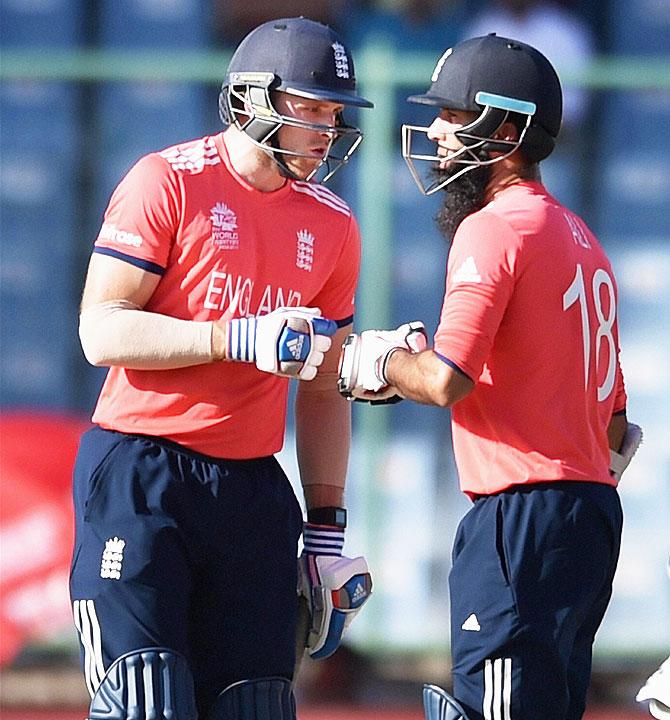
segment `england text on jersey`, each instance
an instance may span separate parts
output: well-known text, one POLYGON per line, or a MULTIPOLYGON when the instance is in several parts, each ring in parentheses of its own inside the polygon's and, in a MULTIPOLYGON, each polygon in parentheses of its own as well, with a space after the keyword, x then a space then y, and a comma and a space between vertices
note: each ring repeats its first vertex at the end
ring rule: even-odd
MULTIPOLYGON (((309 183, 289 182, 276 192, 262 193, 245 182, 230 166, 221 133, 143 157, 116 188, 105 215, 104 226, 94 249, 158 274, 162 277, 145 310, 190 320, 205 321, 264 314, 280 306, 319 306, 323 315, 344 324, 351 322, 360 255, 360 239, 356 221, 346 203, 331 191, 309 183)), ((235 458, 274 454, 283 444, 287 380, 258 371, 255 367, 215 363, 196 367, 151 372, 111 367, 93 418, 101 426, 125 432, 164 436, 208 455, 235 458)))

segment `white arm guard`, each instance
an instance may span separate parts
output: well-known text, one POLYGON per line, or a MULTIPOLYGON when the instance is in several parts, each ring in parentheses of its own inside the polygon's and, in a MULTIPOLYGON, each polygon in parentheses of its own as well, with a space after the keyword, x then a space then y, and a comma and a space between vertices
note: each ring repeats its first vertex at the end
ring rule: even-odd
POLYGON ((388 331, 370 330, 358 334, 352 333, 346 338, 340 355, 338 389, 343 396, 351 400, 376 401, 385 401, 398 395, 398 391, 389 385, 385 375, 386 365, 393 350, 402 349, 414 353, 419 352, 426 348, 427 338, 425 327, 422 322, 416 321, 401 325, 395 330, 388 331))
POLYGON ((79 332, 82 348, 87 360, 94 366, 121 366, 131 369, 173 369, 207 363, 213 361, 212 346, 212 323, 185 320, 143 310, 138 306, 126 300, 112 300, 90 306, 80 313, 79 332))
POLYGON ((641 427, 629 422, 619 451, 610 450, 610 471, 613 477, 619 482, 623 473, 628 466, 631 460, 635 454, 643 439, 643 433, 641 427))
POLYGON ((313 379, 331 344, 331 337, 338 328, 334 322, 321 317, 319 309, 302 307, 294 308, 283 307, 263 316, 230 320, 227 325, 226 360, 241 362, 254 362, 259 370, 277 375, 307 380, 313 379))

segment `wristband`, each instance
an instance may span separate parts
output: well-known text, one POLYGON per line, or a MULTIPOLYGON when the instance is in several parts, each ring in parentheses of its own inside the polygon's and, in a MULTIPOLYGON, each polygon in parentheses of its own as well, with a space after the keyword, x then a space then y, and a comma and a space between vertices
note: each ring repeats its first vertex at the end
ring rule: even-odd
POLYGON ((254 362, 256 358, 255 344, 256 338, 256 317, 249 318, 238 318, 228 321, 226 329, 225 356, 227 360, 241 362, 254 362))
POLYGON ((306 522, 303 527, 303 539, 304 551, 306 554, 323 556, 341 556, 344 543, 344 528, 339 528, 334 526, 322 525, 314 525, 306 522))
POLYGON ((345 508, 329 506, 325 507, 312 508, 307 510, 307 519, 308 523, 319 525, 329 525, 345 529, 347 524, 347 512, 345 508))

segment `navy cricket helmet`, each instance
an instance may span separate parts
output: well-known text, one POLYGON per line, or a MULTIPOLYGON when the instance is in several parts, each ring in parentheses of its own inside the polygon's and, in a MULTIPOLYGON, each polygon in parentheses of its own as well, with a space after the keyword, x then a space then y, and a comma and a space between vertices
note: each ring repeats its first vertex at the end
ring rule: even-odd
POLYGON ((325 163, 325 174, 319 181, 325 182, 346 162, 362 140, 362 132, 356 127, 347 125, 340 112, 335 126, 322 126, 279 113, 272 102, 272 91, 281 91, 305 98, 349 106, 369 108, 374 105, 357 93, 353 57, 333 28, 301 16, 270 21, 257 27, 244 38, 231 58, 219 98, 219 114, 224 125, 234 124, 267 152, 271 153, 284 173, 293 176, 282 157, 299 154, 279 147, 275 134, 283 124, 332 134, 330 149, 321 164, 307 179, 311 179, 325 163), (336 145, 341 151, 338 156, 334 151, 336 145))
MULTIPOLYGON (((477 166, 498 162, 520 148, 526 160, 532 163, 541 161, 552 152, 562 119, 562 90, 556 71, 544 55, 529 44, 491 34, 466 40, 447 50, 439 59, 431 77, 431 85, 426 93, 409 97, 408 102, 456 110, 478 112, 478 118, 454 133, 465 147, 445 159, 464 166, 462 173, 477 166), (519 139, 512 141, 491 138, 505 122, 513 122, 519 130, 519 139), (492 151, 503 153, 492 158, 488 155, 492 151)), ((423 192, 429 195, 457 177, 452 176, 437 187, 423 188, 412 160, 429 160, 434 164, 444 159, 415 153, 412 148, 412 133, 427 132, 427 128, 405 125, 403 129, 403 156, 423 192)))

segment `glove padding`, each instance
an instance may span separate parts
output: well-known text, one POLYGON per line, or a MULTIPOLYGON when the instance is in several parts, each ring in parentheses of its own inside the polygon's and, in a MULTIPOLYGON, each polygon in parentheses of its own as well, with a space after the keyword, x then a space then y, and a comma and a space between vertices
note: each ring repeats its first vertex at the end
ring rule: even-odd
POLYGON ((643 687, 639 691, 636 696, 636 701, 641 702, 649 701, 649 711, 651 715, 659 720, 670 720, 670 656, 662 664, 657 671, 650 676, 643 687))
POLYGON ((628 423, 626 431, 622 443, 618 452, 610 449, 610 474, 619 482, 623 473, 630 463, 642 441, 643 437, 643 433, 641 427, 632 423, 628 423))
POLYGON ((306 598, 310 612, 311 620, 306 644, 310 655, 313 659, 323 659, 333 654, 340 644, 343 634, 372 592, 372 583, 366 560, 362 557, 350 558, 344 556, 318 555, 303 553, 299 560, 299 594, 306 598))
POLYGON ((331 337, 337 330, 336 323, 321 316, 319 308, 296 307, 281 307, 266 315, 255 317, 234 319, 228 322, 226 357, 231 361, 254 362, 259 370, 281 376, 310 380, 316 376, 318 368, 331 345, 331 337))
POLYGON ((384 403, 396 402, 402 399, 397 389, 389 385, 385 375, 386 365, 392 352, 398 348, 414 353, 424 350, 427 345, 427 335, 423 322, 415 321, 401 325, 395 330, 388 331, 368 330, 359 334, 353 333, 347 336, 343 345, 339 361, 338 389, 343 396, 350 400, 384 403))

